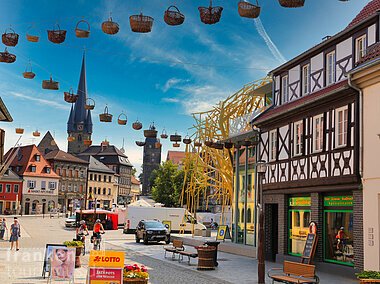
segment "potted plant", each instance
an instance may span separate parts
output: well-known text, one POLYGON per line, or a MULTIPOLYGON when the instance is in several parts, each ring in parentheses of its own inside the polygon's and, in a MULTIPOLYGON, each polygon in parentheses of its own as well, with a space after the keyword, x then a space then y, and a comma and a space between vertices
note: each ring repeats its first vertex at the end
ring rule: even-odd
POLYGON ((77 268, 81 267, 80 258, 80 256, 82 252, 83 246, 84 248, 83 242, 79 241, 74 241, 75 240, 71 241, 65 241, 63 244, 70 248, 76 248, 76 254, 75 263, 75 267, 77 268))
POLYGON ((149 273, 147 272, 147 268, 143 265, 140 266, 136 264, 132 264, 134 265, 126 265, 123 270, 123 283, 126 284, 147 284, 149 279, 149 273))
POLYGON ((380 272, 376 271, 362 271, 361 273, 357 273, 356 275, 358 279, 359 279, 361 284, 374 283, 380 283, 380 272))

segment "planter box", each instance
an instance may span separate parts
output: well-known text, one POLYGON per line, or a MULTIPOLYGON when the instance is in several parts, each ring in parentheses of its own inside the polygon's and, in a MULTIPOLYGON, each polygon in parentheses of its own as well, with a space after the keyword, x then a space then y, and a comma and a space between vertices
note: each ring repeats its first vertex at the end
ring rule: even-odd
POLYGON ((380 283, 380 279, 358 279, 360 280, 360 284, 375 283, 380 283))
POLYGON ((148 283, 148 279, 134 278, 126 278, 124 279, 123 280, 123 284, 146 284, 148 283))

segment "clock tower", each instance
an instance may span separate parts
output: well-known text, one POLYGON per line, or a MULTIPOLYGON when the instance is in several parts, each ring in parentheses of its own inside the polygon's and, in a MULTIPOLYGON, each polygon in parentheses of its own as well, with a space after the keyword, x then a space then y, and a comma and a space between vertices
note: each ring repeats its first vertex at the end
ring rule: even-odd
POLYGON ((70 113, 67 125, 68 139, 68 152, 75 155, 80 153, 87 149, 91 144, 91 137, 93 125, 91 115, 91 111, 85 108, 87 97, 86 69, 85 62, 85 54, 83 54, 82 64, 79 83, 77 92, 78 98, 76 102, 72 104, 70 113))

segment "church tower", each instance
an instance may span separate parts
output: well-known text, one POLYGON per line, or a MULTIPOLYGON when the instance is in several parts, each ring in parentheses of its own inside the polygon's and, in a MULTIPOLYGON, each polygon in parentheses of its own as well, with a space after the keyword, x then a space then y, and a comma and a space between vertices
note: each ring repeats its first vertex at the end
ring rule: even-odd
POLYGON ((75 155, 82 152, 87 149, 90 145, 85 145, 84 141, 91 141, 91 137, 93 125, 91 115, 91 111, 85 109, 87 97, 86 69, 85 60, 85 54, 83 54, 82 64, 79 83, 77 92, 78 98, 76 102, 72 105, 67 125, 67 129, 68 135, 71 139, 68 139, 68 153, 75 155))

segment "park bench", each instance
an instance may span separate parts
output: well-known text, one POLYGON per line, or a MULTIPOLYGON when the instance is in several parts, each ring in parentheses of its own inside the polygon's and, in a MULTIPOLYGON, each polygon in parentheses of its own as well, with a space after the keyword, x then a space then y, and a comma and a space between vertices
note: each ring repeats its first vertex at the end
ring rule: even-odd
POLYGON ((284 261, 283 268, 274 268, 268 271, 268 277, 272 279, 272 283, 277 282, 302 284, 309 283, 319 283, 319 279, 315 272, 315 265, 312 265, 287 261, 284 261), (277 270, 282 270, 281 274, 275 274, 271 272, 277 270))
POLYGON ((187 256, 188 258, 188 265, 192 264, 190 262, 191 258, 196 258, 198 257, 198 253, 196 252, 183 251, 179 251, 179 256, 178 260, 179 262, 183 261, 183 256, 187 256))
POLYGON ((172 259, 175 259, 175 254, 181 252, 179 251, 184 251, 185 249, 183 245, 183 241, 174 239, 172 245, 173 246, 164 246, 165 253, 164 257, 166 258, 166 254, 167 252, 171 252, 172 254, 172 259))

